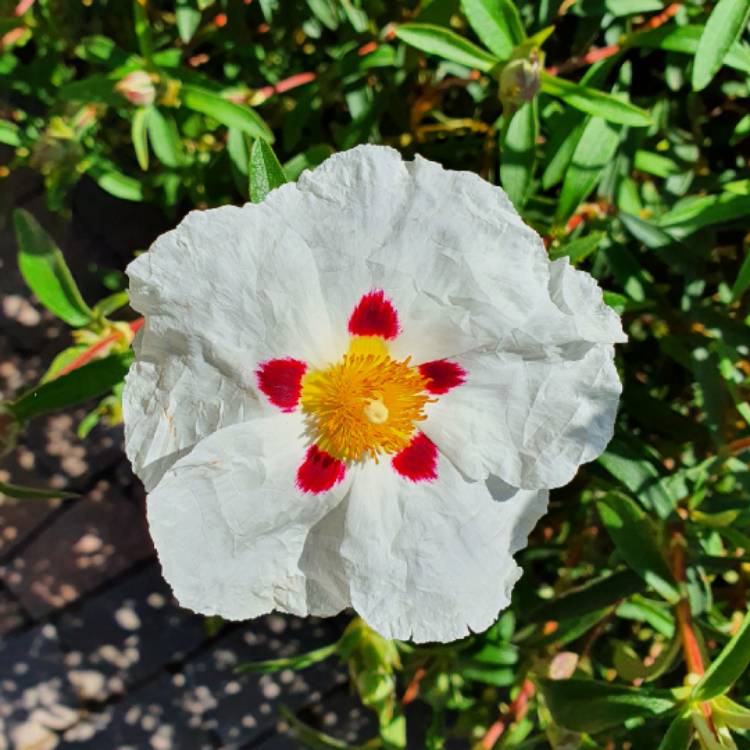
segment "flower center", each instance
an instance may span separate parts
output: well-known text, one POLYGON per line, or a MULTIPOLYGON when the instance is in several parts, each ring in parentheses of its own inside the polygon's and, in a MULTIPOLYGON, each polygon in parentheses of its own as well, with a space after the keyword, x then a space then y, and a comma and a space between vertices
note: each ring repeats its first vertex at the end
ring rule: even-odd
POLYGON ((309 371, 302 380, 301 407, 321 449, 341 460, 359 461, 369 455, 376 460, 379 453, 396 453, 408 446, 415 430, 415 422, 424 420, 423 406, 432 400, 425 391, 426 381, 418 370, 409 366, 409 358, 403 361, 395 361, 390 356, 385 341, 377 336, 355 336, 342 360, 324 370, 309 371))

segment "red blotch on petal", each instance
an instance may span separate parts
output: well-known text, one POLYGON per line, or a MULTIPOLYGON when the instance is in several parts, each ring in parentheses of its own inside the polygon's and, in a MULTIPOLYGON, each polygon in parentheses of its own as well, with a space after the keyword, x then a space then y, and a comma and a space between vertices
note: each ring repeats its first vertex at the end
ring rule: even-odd
POLYGON ((304 492, 315 494, 327 491, 344 479, 346 468, 345 463, 313 445, 307 451, 305 460, 298 469, 296 481, 298 488, 304 492))
POLYGON ((383 290, 376 290, 364 295, 355 308, 348 322, 348 329, 351 335, 370 336, 380 336, 386 339, 394 339, 399 333, 399 324, 397 312, 391 301, 386 298, 383 290))
POLYGON ((435 444, 423 433, 419 432, 408 446, 395 456, 392 460, 393 467, 401 476, 414 482, 433 480, 437 478, 437 461, 438 453, 435 444))
POLYGON ((291 412, 296 408, 301 392, 301 382, 307 368, 306 363, 290 358, 269 360, 261 364, 256 372, 258 386, 273 404, 286 412, 291 412))
POLYGON ((422 375, 426 380, 426 390, 434 394, 444 394, 453 388, 463 384, 466 380, 466 372, 461 366, 454 362, 443 359, 429 362, 419 365, 418 369, 422 375))

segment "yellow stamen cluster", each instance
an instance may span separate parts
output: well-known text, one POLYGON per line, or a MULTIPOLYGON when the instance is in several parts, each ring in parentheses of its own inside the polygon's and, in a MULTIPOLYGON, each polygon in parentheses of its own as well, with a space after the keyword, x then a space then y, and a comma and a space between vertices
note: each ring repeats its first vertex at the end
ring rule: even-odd
POLYGON ((318 447, 341 460, 357 461, 369 456, 376 459, 379 453, 396 453, 408 445, 415 431, 415 423, 425 419, 423 408, 430 399, 425 392, 425 380, 417 369, 410 367, 409 360, 397 361, 391 359, 385 341, 377 336, 353 337, 349 350, 340 362, 322 370, 309 371, 302 380, 301 405, 318 447))

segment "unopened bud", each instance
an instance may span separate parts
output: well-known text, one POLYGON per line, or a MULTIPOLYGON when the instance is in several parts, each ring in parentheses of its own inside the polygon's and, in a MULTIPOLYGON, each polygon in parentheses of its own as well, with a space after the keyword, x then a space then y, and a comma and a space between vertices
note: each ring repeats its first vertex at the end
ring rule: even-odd
POLYGON ((125 76, 115 85, 115 89, 134 105, 139 106, 149 106, 155 101, 156 95, 156 90, 152 76, 144 70, 138 70, 130 73, 125 76))
POLYGON ((537 54, 533 52, 528 58, 521 58, 512 60, 505 65, 500 75, 500 98, 504 106, 516 109, 526 102, 531 101, 540 89, 540 67, 537 54))

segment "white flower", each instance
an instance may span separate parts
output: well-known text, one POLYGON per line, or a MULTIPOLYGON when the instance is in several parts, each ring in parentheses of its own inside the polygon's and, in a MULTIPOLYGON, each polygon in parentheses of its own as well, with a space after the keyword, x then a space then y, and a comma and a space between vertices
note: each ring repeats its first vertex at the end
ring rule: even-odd
POLYGON ((613 343, 624 339, 618 317, 605 305, 595 281, 563 260, 550 263, 540 238, 521 221, 502 190, 469 173, 448 171, 422 158, 405 164, 393 149, 365 145, 330 158, 323 166, 272 192, 262 204, 194 212, 129 266, 132 304, 147 320, 135 343, 136 361, 127 379, 124 400, 128 454, 150 493, 147 514, 165 575, 183 606, 232 619, 250 618, 276 609, 299 614, 331 615, 350 605, 386 638, 447 641, 488 627, 508 602, 520 570, 512 558, 546 508, 547 489, 568 483, 580 464, 598 457, 611 437, 620 385, 613 363, 613 343))

